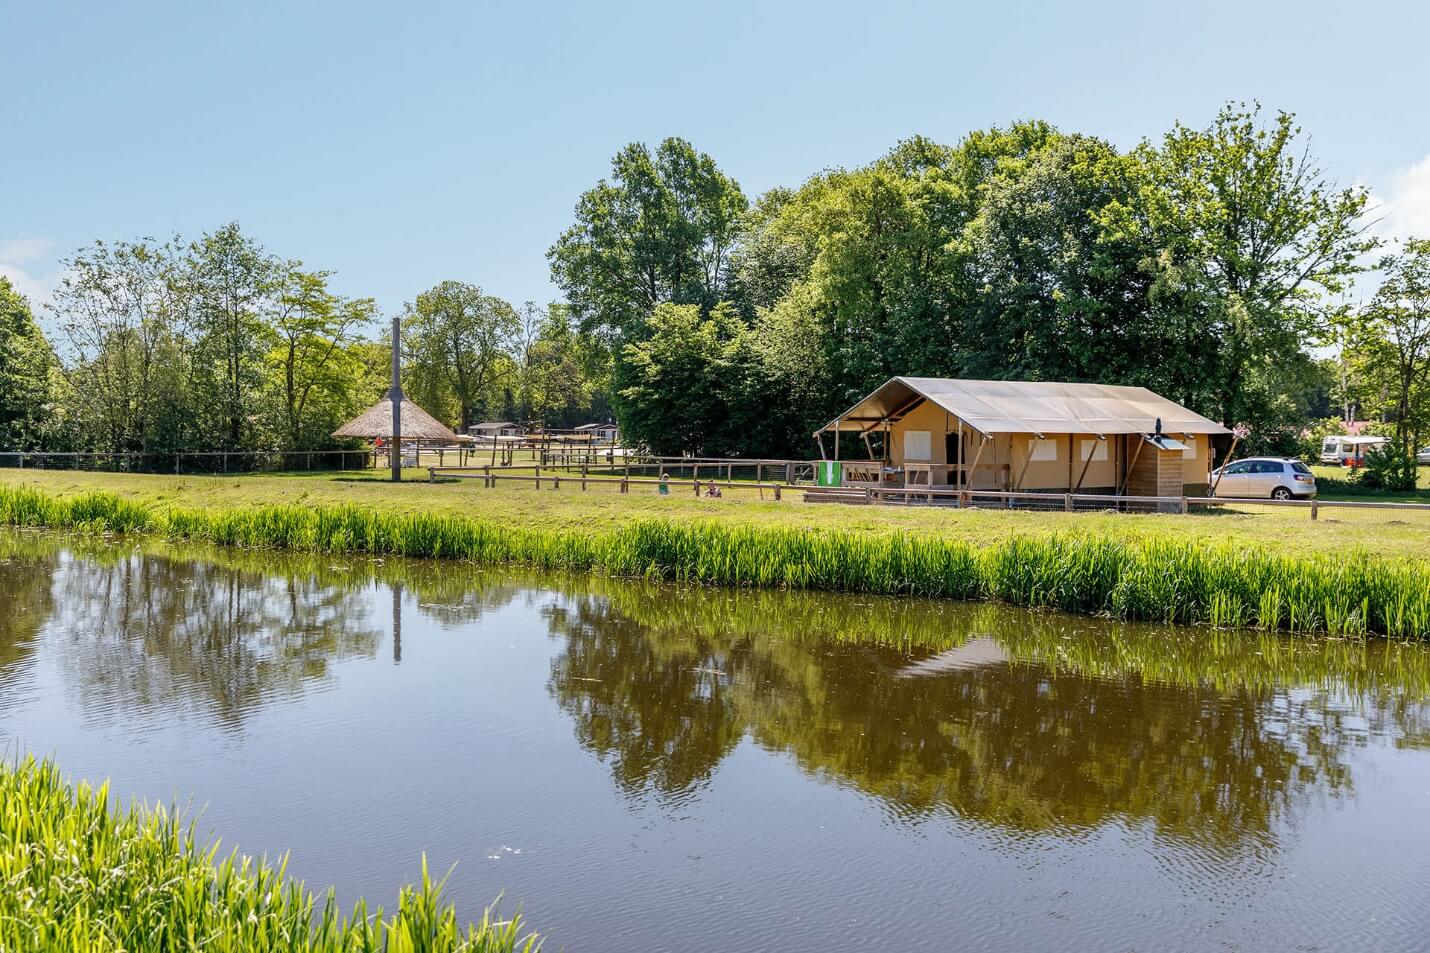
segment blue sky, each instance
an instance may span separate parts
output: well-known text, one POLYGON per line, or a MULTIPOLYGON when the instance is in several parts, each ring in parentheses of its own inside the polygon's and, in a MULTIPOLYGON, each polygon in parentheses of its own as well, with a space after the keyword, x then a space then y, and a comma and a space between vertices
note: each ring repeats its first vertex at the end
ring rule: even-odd
POLYGON ((970 129, 1035 116, 1127 147, 1178 120, 1201 125, 1229 98, 1295 111, 1336 180, 1369 184, 1397 231, 1430 234, 1430 126, 1426 58, 1430 5, 1411 3, 868 3, 394 3, 78 3, 0 0, 0 183, 0 270, 40 301, 59 278, 59 259, 90 240, 200 232, 234 219, 273 252, 333 271, 342 293, 374 296, 387 314, 439 279, 466 279, 514 302, 554 298, 544 252, 568 223, 578 194, 607 172, 611 156, 628 141, 684 135, 737 179, 751 197, 773 185, 794 185, 823 167, 864 163, 912 133, 954 143, 970 129))

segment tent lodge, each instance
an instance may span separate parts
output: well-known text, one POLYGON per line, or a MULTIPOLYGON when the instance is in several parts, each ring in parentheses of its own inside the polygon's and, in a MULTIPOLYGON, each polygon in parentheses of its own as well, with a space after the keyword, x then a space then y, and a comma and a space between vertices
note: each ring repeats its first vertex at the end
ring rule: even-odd
POLYGON ((833 459, 841 462, 844 485, 921 486, 952 489, 1075 493, 1170 497, 1207 495, 1214 453, 1224 454, 1232 439, 1230 430, 1142 387, 1073 383, 894 377, 815 433, 823 455, 829 460, 825 434, 833 434, 833 459), (867 453, 868 460, 852 459, 849 451, 867 453))

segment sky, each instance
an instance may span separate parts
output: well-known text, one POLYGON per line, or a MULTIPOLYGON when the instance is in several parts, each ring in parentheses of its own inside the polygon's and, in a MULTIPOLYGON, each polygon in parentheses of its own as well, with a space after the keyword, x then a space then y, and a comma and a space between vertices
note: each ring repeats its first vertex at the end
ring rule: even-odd
POLYGON ((770 187, 795 185, 824 168, 864 164, 915 133, 953 144, 970 130, 1034 117, 1126 147, 1159 136, 1176 121, 1204 126, 1229 99, 1295 112, 1326 172, 1338 182, 1371 188, 1386 233, 1430 235, 1430 4, 1361 2, 1050 3, 746 2, 442 2, 133 3, 0 0, 0 271, 41 306, 62 275, 62 259, 91 241, 197 235, 234 220, 271 252, 332 272, 341 294, 375 297, 386 316, 441 279, 466 280, 513 302, 556 300, 545 252, 572 220, 578 195, 608 173, 611 158, 624 144, 680 135, 708 154, 753 197, 770 187))

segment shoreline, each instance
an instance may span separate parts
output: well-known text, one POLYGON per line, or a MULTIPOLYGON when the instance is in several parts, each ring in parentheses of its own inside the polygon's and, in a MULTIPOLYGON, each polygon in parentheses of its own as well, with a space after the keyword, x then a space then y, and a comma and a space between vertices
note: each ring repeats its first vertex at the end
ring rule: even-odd
POLYGON ((590 531, 525 527, 451 514, 387 513, 356 505, 251 505, 199 508, 132 500, 106 491, 61 496, 33 487, 0 484, 0 524, 70 530, 84 534, 136 534, 173 541, 193 540, 245 548, 427 558, 661 579, 735 588, 832 591, 994 602, 1135 621, 1337 635, 1430 639, 1430 563, 1364 552, 1288 554, 1195 540, 1099 534, 1012 535, 980 545, 962 539, 904 533, 725 524, 703 519, 633 518, 616 527, 590 531))

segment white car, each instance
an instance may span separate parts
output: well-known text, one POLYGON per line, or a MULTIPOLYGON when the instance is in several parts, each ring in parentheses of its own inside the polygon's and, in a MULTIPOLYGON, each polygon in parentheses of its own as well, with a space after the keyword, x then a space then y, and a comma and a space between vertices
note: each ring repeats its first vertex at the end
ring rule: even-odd
POLYGON ((1257 457, 1235 461, 1212 472, 1212 492, 1218 498, 1267 498, 1281 500, 1314 498, 1317 492, 1315 478, 1310 469, 1302 461, 1287 458, 1257 457))
POLYGON ((1417 453, 1417 462, 1422 465, 1430 465, 1430 445, 1421 449, 1417 453))

